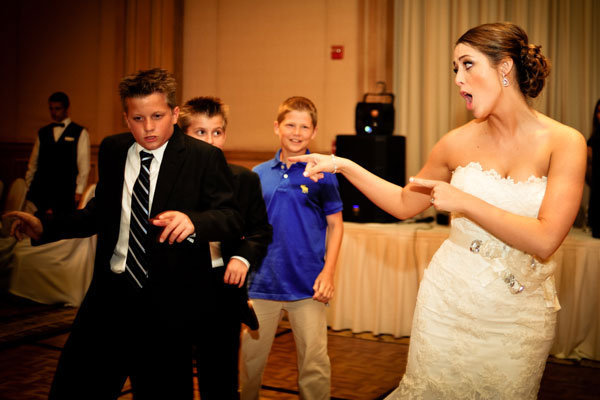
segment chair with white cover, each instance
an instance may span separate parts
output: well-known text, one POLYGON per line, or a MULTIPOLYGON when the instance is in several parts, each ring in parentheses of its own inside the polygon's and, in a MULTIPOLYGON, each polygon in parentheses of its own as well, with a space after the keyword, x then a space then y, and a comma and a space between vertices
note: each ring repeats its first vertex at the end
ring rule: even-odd
POLYGON ((8 287, 11 274, 11 263, 14 258, 14 249, 17 241, 14 237, 10 236, 10 230, 13 219, 4 216, 4 213, 11 211, 19 211, 23 209, 27 192, 27 186, 23 178, 18 178, 13 181, 10 186, 7 193, 4 210, 3 209, 0 225, 0 289, 4 290, 8 287))
MULTIPOLYGON (((23 178, 16 178, 11 184, 7 193, 4 210, 3 214, 10 211, 21 211, 24 205, 27 192, 27 186, 23 178)), ((3 216, 2 219, 2 230, 1 235, 6 238, 10 232, 10 226, 12 221, 7 218, 3 216)))
MULTIPOLYGON (((79 306, 88 288, 92 278, 96 245, 96 236, 84 238, 67 239, 32 247, 29 239, 18 242, 14 250, 15 255, 12 262, 12 274, 9 287, 10 293, 44 304, 64 304, 70 306, 79 306)), ((95 185, 90 185, 83 194, 80 208, 86 204, 94 195, 95 185)))
POLYGON ((11 184, 7 193, 4 211, 6 212, 15 210, 16 211, 21 210, 24 204, 27 192, 27 186, 23 178, 16 178, 11 184))

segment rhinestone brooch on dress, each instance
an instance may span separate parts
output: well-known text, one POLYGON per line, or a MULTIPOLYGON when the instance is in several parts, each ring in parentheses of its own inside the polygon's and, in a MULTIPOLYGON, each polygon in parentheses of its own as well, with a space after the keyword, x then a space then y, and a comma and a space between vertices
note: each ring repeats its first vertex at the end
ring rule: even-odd
MULTIPOLYGON (((505 270, 503 276, 503 280, 508 286, 511 293, 516 294, 521 293, 525 288, 515 277, 509 270, 505 270)), ((477 239, 472 241, 469 247, 470 251, 476 254, 480 253, 483 244, 482 240, 477 239)), ((532 256, 530 265, 532 269, 535 269, 536 263, 534 258, 532 256)), ((489 248, 483 252, 489 251, 489 248)))
POLYGON ((508 285, 511 292, 511 293, 516 294, 521 293, 524 289, 525 287, 519 283, 516 279, 513 274, 508 271, 505 271, 504 276, 504 282, 508 285))
POLYGON ((479 253, 482 243, 482 241, 480 240, 473 240, 469 248, 470 251, 477 254, 478 253, 479 253))

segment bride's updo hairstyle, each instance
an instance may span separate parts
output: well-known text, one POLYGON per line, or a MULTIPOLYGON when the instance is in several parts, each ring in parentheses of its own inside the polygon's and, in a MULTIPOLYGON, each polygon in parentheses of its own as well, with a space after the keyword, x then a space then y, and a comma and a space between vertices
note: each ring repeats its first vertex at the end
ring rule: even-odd
POLYGON ((541 46, 528 43, 528 37, 524 30, 509 21, 501 23, 488 23, 470 29, 457 40, 456 45, 463 43, 476 49, 487 56, 495 68, 505 56, 512 58, 516 71, 516 76, 520 90, 525 97, 536 98, 544 87, 545 79, 550 73, 550 62, 541 52, 541 46))

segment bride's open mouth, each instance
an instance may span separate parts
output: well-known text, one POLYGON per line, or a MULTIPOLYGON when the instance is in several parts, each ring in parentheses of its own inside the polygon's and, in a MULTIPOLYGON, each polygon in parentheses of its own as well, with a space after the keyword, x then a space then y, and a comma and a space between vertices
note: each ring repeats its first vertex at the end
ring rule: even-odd
POLYGON ((464 91, 461 91, 460 94, 466 101, 466 105, 468 110, 472 109, 473 101, 473 97, 471 94, 464 91))

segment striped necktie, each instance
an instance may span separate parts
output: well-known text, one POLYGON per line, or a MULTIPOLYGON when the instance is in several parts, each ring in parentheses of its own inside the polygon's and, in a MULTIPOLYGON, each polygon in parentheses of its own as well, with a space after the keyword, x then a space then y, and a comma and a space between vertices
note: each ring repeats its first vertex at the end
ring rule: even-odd
POLYGON ((147 243, 149 223, 149 198, 150 182, 149 171, 153 156, 150 152, 140 151, 141 166, 138 177, 134 185, 131 200, 131 210, 128 249, 126 261, 126 269, 130 278, 136 287, 142 288, 148 276, 148 257, 145 247, 147 243))

